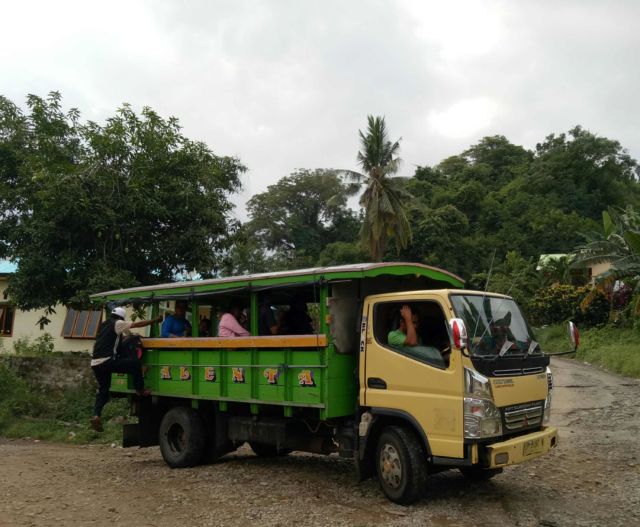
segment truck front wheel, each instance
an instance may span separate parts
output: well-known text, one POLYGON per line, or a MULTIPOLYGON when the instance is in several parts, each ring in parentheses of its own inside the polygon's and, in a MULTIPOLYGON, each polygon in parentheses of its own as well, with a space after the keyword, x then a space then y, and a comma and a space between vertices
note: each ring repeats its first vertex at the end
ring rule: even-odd
POLYGON ((407 428, 396 426, 389 426, 381 433, 377 444, 376 455, 376 468, 381 487, 386 496, 393 502, 401 504, 410 504, 421 498, 425 490, 427 475, 427 467, 423 449, 415 433, 407 428))
POLYGON ((182 407, 174 407, 165 414, 161 422, 159 432, 159 444, 162 455, 166 463, 172 468, 178 468, 191 467, 197 465, 203 457, 205 442, 204 426, 198 414, 190 408, 182 407))

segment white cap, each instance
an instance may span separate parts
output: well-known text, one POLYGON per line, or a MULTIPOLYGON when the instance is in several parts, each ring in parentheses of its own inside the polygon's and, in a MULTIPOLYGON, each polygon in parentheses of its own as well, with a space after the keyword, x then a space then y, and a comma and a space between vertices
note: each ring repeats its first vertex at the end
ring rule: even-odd
POLYGON ((120 307, 117 307, 112 310, 112 314, 122 318, 123 319, 125 319, 126 315, 126 312, 124 308, 120 307))

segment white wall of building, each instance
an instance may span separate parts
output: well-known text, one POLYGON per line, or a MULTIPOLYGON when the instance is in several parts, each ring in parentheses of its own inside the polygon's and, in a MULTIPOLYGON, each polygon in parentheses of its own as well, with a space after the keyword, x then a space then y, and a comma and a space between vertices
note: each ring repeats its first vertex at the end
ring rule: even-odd
MULTIPOLYGON (((31 343, 37 338, 48 332, 53 338, 55 351, 71 352, 88 351, 93 350, 94 339, 70 338, 61 337, 67 309, 64 305, 58 305, 54 307, 56 314, 47 315, 51 322, 41 330, 36 322, 45 314, 43 310, 24 311, 16 310, 13 325, 13 331, 11 336, 0 336, 0 351, 9 352, 14 352, 14 343, 21 338, 28 338, 31 343)), ((7 283, 6 278, 0 276, 0 303, 7 303, 3 296, 7 283)), ((149 328, 137 328, 135 332, 146 336, 149 328)), ((130 311, 127 316, 130 317, 130 311)))

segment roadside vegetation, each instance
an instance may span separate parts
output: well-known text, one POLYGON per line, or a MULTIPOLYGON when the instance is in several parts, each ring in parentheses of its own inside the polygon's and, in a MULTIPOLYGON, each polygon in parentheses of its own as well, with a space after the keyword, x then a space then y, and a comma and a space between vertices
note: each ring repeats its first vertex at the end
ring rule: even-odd
MULTIPOLYGON (((580 330, 580 347, 574 358, 585 362, 603 367, 613 372, 632 377, 640 378, 640 350, 638 344, 640 337, 640 330, 632 328, 606 327, 588 328, 580 330)), ((544 351, 551 353, 570 350, 565 326, 559 325, 554 325, 535 330, 536 337, 540 343, 544 351)))
POLYGON ((91 387, 79 387, 56 392, 42 390, 28 383, 8 367, 0 362, 0 436, 11 438, 28 438, 36 440, 47 440, 80 444, 86 443, 121 444, 122 430, 121 426, 128 413, 128 405, 126 399, 113 399, 105 408, 104 415, 105 431, 99 434, 88 427, 95 396, 91 387))

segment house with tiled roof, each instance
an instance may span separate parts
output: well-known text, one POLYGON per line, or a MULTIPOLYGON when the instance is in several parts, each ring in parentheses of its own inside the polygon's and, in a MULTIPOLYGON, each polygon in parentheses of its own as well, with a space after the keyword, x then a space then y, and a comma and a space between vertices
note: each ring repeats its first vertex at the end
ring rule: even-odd
POLYGON ((8 279, 17 269, 16 265, 6 260, 0 260, 0 352, 10 352, 14 350, 14 344, 21 339, 32 343, 39 337, 47 333, 53 337, 54 350, 59 351, 87 351, 92 349, 98 327, 103 316, 101 311, 77 311, 61 305, 55 306, 55 313, 47 316, 51 322, 41 330, 37 321, 45 314, 43 310, 22 311, 16 308, 7 291, 8 279))

